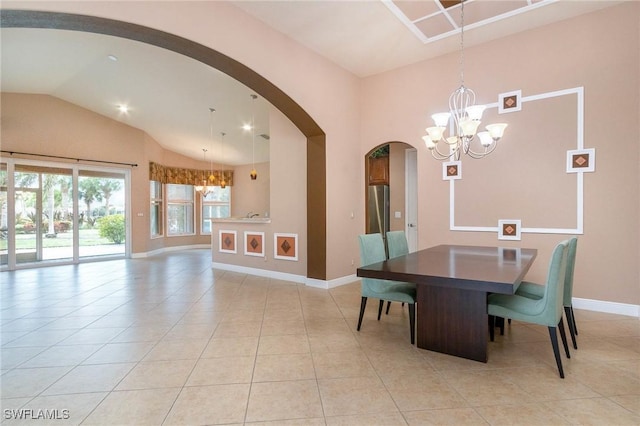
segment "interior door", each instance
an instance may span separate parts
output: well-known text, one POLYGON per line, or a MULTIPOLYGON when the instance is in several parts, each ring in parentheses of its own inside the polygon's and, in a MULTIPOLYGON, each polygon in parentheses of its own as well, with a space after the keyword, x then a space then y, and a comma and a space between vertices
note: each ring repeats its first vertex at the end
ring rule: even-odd
POLYGON ((417 149, 405 149, 405 188, 406 192, 405 197, 405 231, 407 238, 409 251, 413 252, 417 250, 418 242, 418 213, 417 204, 418 200, 417 181, 417 149))

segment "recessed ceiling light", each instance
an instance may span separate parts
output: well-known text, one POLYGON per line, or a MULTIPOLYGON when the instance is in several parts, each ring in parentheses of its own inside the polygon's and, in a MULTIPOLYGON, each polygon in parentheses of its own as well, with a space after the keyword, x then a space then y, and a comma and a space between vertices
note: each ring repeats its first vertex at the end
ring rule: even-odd
POLYGON ((121 113, 126 114, 127 114, 129 110, 127 105, 122 104, 118 106, 118 109, 121 113))
POLYGON ((117 62, 115 61, 119 61, 118 60, 117 56, 113 55, 114 54, 110 54, 106 57, 112 61, 117 62))
POLYGON ((250 131, 252 128, 250 124, 244 124, 242 127, 242 129, 246 131, 250 131))

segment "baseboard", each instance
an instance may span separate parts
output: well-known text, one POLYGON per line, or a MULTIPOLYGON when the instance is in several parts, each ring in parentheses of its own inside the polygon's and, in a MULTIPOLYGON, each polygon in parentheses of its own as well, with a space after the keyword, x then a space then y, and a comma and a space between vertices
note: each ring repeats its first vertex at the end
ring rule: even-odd
POLYGON ((572 298, 572 306, 576 309, 581 309, 599 312, 609 313, 628 316, 636 317, 636 318, 640 317, 640 305, 635 305, 615 302, 576 298, 572 298))
POLYGON ((215 262, 212 262, 212 267, 216 269, 248 274, 263 277, 295 282, 302 284, 306 284, 307 277, 295 274, 281 272, 235 265, 215 262))
POLYGON ((178 251, 188 250, 193 249, 210 249, 210 244, 195 244, 197 245, 177 246, 173 246, 165 247, 158 249, 146 252, 132 253, 130 258, 145 258, 169 252, 178 251))

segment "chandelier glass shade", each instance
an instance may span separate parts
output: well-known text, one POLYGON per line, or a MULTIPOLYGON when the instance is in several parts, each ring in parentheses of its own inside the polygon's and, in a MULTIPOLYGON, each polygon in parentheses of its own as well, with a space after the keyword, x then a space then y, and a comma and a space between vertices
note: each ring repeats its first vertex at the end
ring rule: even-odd
POLYGON ((422 139, 434 158, 441 160, 453 160, 458 161, 463 153, 474 159, 483 158, 494 151, 507 126, 506 123, 489 124, 485 127, 486 131, 477 132, 486 106, 482 105, 476 105, 475 92, 464 86, 464 1, 461 1, 461 27, 460 85, 449 97, 449 112, 437 113, 431 116, 435 125, 426 129, 427 133, 422 139), (447 126, 449 126, 449 136, 446 136, 447 126), (474 142, 476 138, 479 143, 474 142), (446 148, 442 151, 440 147, 446 148))
POLYGON ((252 109, 252 120, 251 124, 252 138, 252 169, 250 175, 251 180, 257 180, 257 172, 255 168, 255 106, 255 102, 257 95, 251 93, 251 98, 253 99, 252 104, 253 102, 252 109))

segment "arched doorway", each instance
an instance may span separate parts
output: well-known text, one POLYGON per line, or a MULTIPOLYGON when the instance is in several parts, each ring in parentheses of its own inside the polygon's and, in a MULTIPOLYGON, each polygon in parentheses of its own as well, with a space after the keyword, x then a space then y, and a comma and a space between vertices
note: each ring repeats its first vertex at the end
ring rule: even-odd
POLYGON ((411 145, 401 142, 389 142, 377 146, 365 155, 365 228, 365 233, 380 233, 384 234, 388 231, 405 231, 411 252, 417 250, 417 163, 416 150, 411 145))

